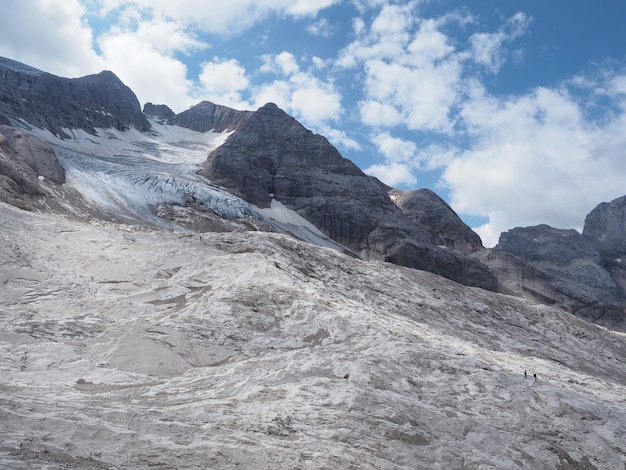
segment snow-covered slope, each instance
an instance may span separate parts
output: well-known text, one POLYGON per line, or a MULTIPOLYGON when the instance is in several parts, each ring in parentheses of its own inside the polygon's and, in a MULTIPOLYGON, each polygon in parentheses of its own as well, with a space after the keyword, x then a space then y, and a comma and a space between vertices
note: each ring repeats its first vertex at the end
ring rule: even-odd
POLYGON ((53 147, 66 172, 67 184, 76 190, 99 210, 131 224, 147 225, 172 230, 183 230, 181 226, 170 220, 159 216, 158 205, 185 206, 192 201, 226 219, 240 219, 248 216, 258 220, 277 230, 318 245, 346 251, 344 247, 332 240, 292 210, 275 201, 270 208, 260 209, 210 182, 196 173, 210 151, 222 144, 231 133, 197 132, 177 126, 168 126, 151 121, 153 132, 145 133, 132 130, 120 132, 114 129, 99 129, 95 136, 78 129, 63 129, 73 139, 61 139, 44 130, 34 129, 35 133, 49 142, 53 147))
POLYGON ((60 216, 28 213, 0 204, 0 312, 0 467, 16 469, 118 468, 385 469, 623 469, 626 458, 626 338, 562 312, 524 300, 465 287, 427 273, 376 262, 365 262, 276 233, 246 232, 191 234, 70 221, 60 216))

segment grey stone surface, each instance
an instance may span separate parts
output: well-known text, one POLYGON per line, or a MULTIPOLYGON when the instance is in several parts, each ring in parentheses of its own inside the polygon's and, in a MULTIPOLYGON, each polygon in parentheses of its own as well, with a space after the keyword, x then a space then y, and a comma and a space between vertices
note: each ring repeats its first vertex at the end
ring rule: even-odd
POLYGON ((231 131, 238 127, 245 119, 251 115, 251 111, 240 111, 224 106, 219 105, 206 101, 202 101, 189 109, 167 119, 167 123, 171 125, 176 125, 200 132, 212 131, 216 132, 231 131))
POLYGON ((587 216, 584 234, 572 229, 559 229, 544 225, 512 229, 502 234, 492 256, 505 252, 514 255, 517 260, 517 267, 510 263, 507 269, 502 269, 502 264, 487 261, 497 275, 502 285, 514 286, 512 291, 529 293, 543 302, 556 304, 588 320, 610 327, 626 328, 626 298, 624 294, 626 279, 616 247, 623 245, 625 234, 620 231, 621 206, 619 201, 611 207, 606 203, 601 204, 587 216))
POLYGON ((433 236, 437 244, 468 254, 475 252, 483 248, 481 238, 464 223, 447 203, 431 190, 423 188, 412 191, 393 189, 390 194, 393 201, 409 219, 428 229, 433 236))
POLYGON ((47 129, 55 135, 69 139, 67 129, 82 129, 93 134, 96 128, 115 128, 119 130, 128 130, 131 126, 141 131, 150 130, 150 124, 142 112, 135 94, 111 72, 105 71, 98 74, 72 79, 59 77, 46 73, 31 70, 26 66, 19 66, 3 58, 0 62, 0 112, 9 118, 22 121, 39 128, 47 129))
POLYGON ((149 102, 144 105, 143 109, 143 113, 150 117, 154 119, 158 122, 162 124, 167 122, 167 121, 175 116, 175 113, 167 105, 161 104, 154 104, 149 102))
POLYGON ((565 265, 575 259, 590 259, 595 262, 599 261, 599 254, 592 242, 575 230, 571 229, 557 229, 544 224, 531 227, 515 228, 501 234, 497 248, 511 253, 528 262, 537 262, 541 261, 565 265))
POLYGON ((40 205, 35 197, 45 195, 40 183, 40 177, 48 179, 57 184, 65 183, 65 173, 54 152, 48 143, 27 131, 8 126, 0 125, 0 200, 24 209, 33 210, 40 205))

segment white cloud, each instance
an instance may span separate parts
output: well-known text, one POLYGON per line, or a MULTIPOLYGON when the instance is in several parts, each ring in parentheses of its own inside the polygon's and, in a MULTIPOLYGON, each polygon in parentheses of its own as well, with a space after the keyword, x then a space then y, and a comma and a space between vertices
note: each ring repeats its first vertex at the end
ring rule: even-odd
POLYGON ((322 18, 315 22, 308 25, 306 29, 311 34, 315 36, 323 37, 324 38, 328 38, 332 37, 334 33, 334 29, 326 18, 322 18))
POLYGON ((473 61, 486 67, 492 72, 497 72, 503 64, 504 60, 501 47, 506 36, 501 32, 495 33, 475 33, 470 38, 470 42, 472 49, 473 61))
POLYGON ((250 107, 249 103, 242 98, 242 92, 246 90, 250 83, 244 67, 235 59, 225 59, 215 58, 211 61, 207 62, 202 65, 202 70, 199 76, 199 81, 202 88, 198 94, 203 97, 213 102, 238 109, 246 109, 250 107))
POLYGON ((360 103, 359 106, 361 120, 365 125, 376 127, 376 126, 389 127, 403 123, 404 119, 400 111, 390 104, 381 102, 374 100, 367 100, 360 103))
POLYGON ((273 56, 267 55, 263 56, 264 64, 259 70, 266 73, 279 72, 284 78, 262 86, 254 92, 256 104, 260 106, 268 101, 272 101, 288 112, 293 114, 299 119, 303 120, 305 125, 320 129, 325 127, 329 121, 336 121, 342 113, 341 100, 341 94, 336 90, 332 81, 323 81, 308 71, 302 71, 295 58, 291 53, 284 51, 273 56))
POLYGON ((449 38, 438 30, 439 22, 433 19, 426 20, 422 20, 419 28, 410 44, 408 45, 407 50, 411 62, 416 65, 423 64, 429 64, 442 59, 450 55, 455 49, 451 46, 449 38))
POLYGON ((338 61, 339 66, 347 68, 362 66, 365 74, 365 96, 360 105, 362 123, 371 126, 391 126, 403 123, 408 129, 449 133, 454 125, 450 112, 459 99, 462 70, 461 55, 456 54, 449 38, 438 29, 447 21, 459 21, 451 17, 437 20, 419 19, 415 14, 416 3, 412 2, 405 5, 385 5, 369 27, 362 24, 357 28, 357 38, 341 51, 338 61))
POLYGON ((170 0, 92 0, 86 3, 100 8, 103 14, 109 14, 119 8, 140 8, 184 25, 192 26, 205 32, 228 35, 238 34, 274 13, 295 17, 314 16, 320 11, 338 2, 339 0, 232 0, 222 2, 201 0, 178 0, 174 2, 170 0))
POLYGON ((295 74, 299 72, 299 67, 294 56, 288 52, 284 51, 276 55, 275 59, 275 63, 279 66, 283 74, 287 75, 291 75, 295 74))
POLYGON ((4 0, 2 4, 2 10, 0 14, 0 54, 57 75, 72 77, 100 72, 103 68, 103 62, 93 50, 93 37, 91 28, 81 19, 85 11, 78 0, 70 0, 62 2, 55 2, 47 0, 4 0))
POLYGON ((410 141, 391 136, 389 133, 385 132, 377 135, 372 138, 372 142, 377 146, 379 150, 385 157, 390 162, 404 163, 409 162, 413 159, 417 151, 417 147, 416 144, 410 141))
POLYGON ((581 109, 582 105, 564 89, 539 88, 525 95, 499 100, 478 89, 473 93, 471 100, 464 104, 462 114, 464 123, 473 137, 471 148, 457 154, 445 169, 443 180, 451 190, 452 207, 461 213, 487 215, 490 221, 479 230, 486 246, 495 244, 500 233, 516 226, 525 226, 548 222, 559 228, 581 228, 586 214, 600 202, 610 200, 623 194, 623 173, 626 168, 623 158, 623 149, 626 144, 626 117, 618 116, 601 127, 586 119, 581 109))
POLYGON ((369 98, 394 107, 403 118, 405 125, 410 129, 448 133, 453 125, 450 115, 450 109, 456 102, 458 98, 458 88, 461 72, 460 64, 455 61, 444 61, 436 65, 430 64, 419 67, 406 66, 396 63, 391 63, 381 60, 371 60, 366 65, 366 93, 369 98))
POLYGON ((375 164, 365 169, 364 172, 379 179, 384 183, 392 187, 399 187, 404 185, 409 186, 413 186, 417 183, 417 179, 412 173, 410 168, 406 164, 394 162, 390 162, 387 164, 375 164))
POLYGON ((506 44, 516 39, 525 33, 531 21, 525 14, 519 12, 514 15, 495 33, 487 33, 481 32, 473 34, 470 38, 471 52, 473 61, 486 67, 490 72, 495 73, 499 71, 506 59, 507 52, 505 48, 506 44))

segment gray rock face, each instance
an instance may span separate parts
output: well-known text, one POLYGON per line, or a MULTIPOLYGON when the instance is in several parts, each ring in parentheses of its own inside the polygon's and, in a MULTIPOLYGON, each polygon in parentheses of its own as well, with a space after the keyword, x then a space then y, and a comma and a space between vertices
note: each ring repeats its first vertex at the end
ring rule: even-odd
POLYGON ((475 252, 483 248, 481 238, 463 222, 448 204, 432 191, 426 188, 413 191, 406 191, 394 189, 390 192, 391 198, 407 217, 416 223, 428 229, 433 236, 437 244, 468 254, 475 252))
POLYGON ((482 263, 439 248, 435 239, 428 229, 409 219, 389 198, 390 188, 374 178, 366 175, 355 165, 343 157, 323 136, 314 134, 270 102, 244 120, 226 142, 210 154, 200 173, 207 178, 259 207, 268 207, 272 199, 276 199, 297 212, 331 238, 366 258, 381 259, 409 267, 430 271, 460 282, 493 290, 497 289, 497 282, 482 263))
POLYGON ((594 242, 597 247, 608 255, 620 255, 626 252, 626 195, 609 202, 601 203, 588 214, 585 220, 583 235, 594 242))
POLYGON ((533 227, 515 228, 501 234, 497 248, 515 255, 527 262, 544 262, 565 265, 576 259, 589 259, 595 262, 599 261, 599 254, 593 245, 591 241, 573 229, 557 229, 543 224, 533 227))
POLYGON ((14 127, 0 125, 0 134, 6 138, 6 143, 17 162, 30 173, 36 177, 40 175, 58 184, 63 184, 65 181, 65 172, 57 158, 53 150, 48 143, 31 133, 14 127))
POLYGON ((37 207, 37 201, 32 197, 44 195, 44 191, 41 187, 39 177, 46 178, 57 184, 65 183, 65 172, 49 144, 29 132, 9 126, 0 125, 0 200, 24 209, 32 210, 37 207))
POLYGON ((70 137, 64 129, 81 129, 94 134, 96 128, 115 128, 119 130, 128 130, 131 126, 141 131, 150 130, 150 124, 142 112, 135 94, 111 72, 105 71, 98 74, 74 79, 63 78, 39 71, 6 59, 0 59, 0 113, 15 120, 21 119, 37 127, 47 129, 55 135, 66 138, 70 137))
POLYGON ((161 104, 156 105, 151 103, 146 103, 143 109, 143 113, 151 117, 161 124, 165 123, 176 115, 168 106, 161 104))
POLYGON ((597 249, 600 255, 600 263, 605 270, 610 273, 611 277, 615 281, 622 291, 626 293, 626 195, 609 202, 601 203, 586 216, 583 235, 591 241, 597 249))
POLYGON ((618 236, 619 216, 614 223, 608 221, 608 205, 601 204, 587 219, 590 223, 589 231, 597 236, 597 239, 573 230, 556 229, 546 225, 514 229, 502 234, 492 256, 497 258, 499 253, 506 252, 515 256, 517 262, 508 261, 508 267, 504 270, 501 258, 496 262, 486 262, 498 273, 501 285, 517 285, 512 290, 529 293, 545 303, 554 303, 591 321, 611 327, 618 327, 622 328, 626 326, 624 286, 624 276, 620 264, 614 261, 618 266, 607 269, 609 263, 602 254, 600 240, 612 239, 616 243, 623 237, 618 236), (607 236, 607 227, 612 227, 612 235, 607 236))
POLYGON ((252 113, 248 111, 239 111, 225 106, 217 105, 207 101, 203 101, 189 109, 167 119, 167 123, 171 125, 176 125, 200 132, 212 131, 216 132, 231 131, 237 128, 252 113))

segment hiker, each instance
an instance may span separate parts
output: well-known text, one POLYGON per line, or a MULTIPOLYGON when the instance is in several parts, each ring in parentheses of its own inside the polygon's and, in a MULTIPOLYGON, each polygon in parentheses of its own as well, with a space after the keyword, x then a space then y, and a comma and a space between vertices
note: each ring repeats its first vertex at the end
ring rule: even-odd
POLYGON ((525 369, 524 374, 525 379, 527 379, 527 372, 525 369))
POLYGON ((534 381, 537 382, 537 374, 535 373, 533 374, 534 378, 534 381))

